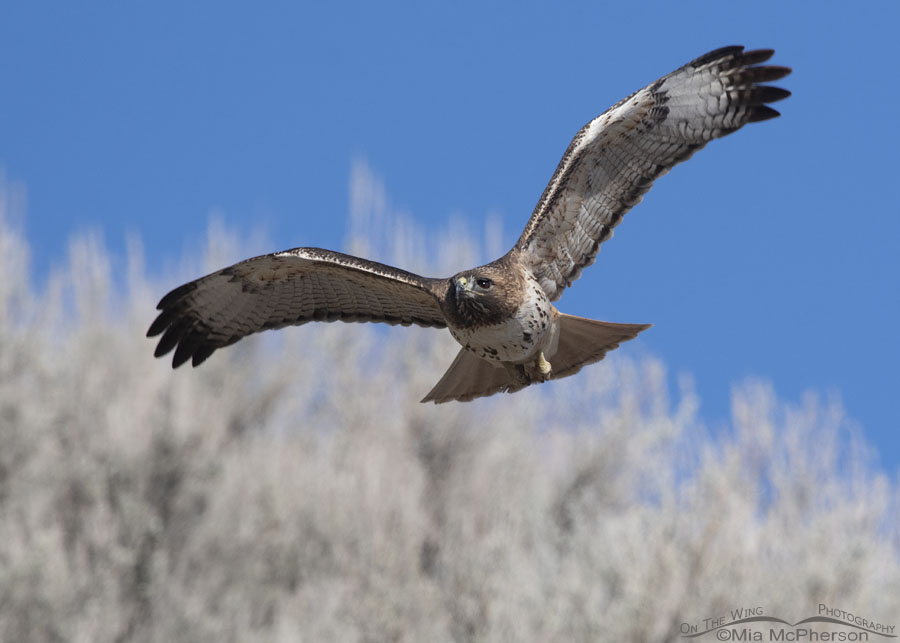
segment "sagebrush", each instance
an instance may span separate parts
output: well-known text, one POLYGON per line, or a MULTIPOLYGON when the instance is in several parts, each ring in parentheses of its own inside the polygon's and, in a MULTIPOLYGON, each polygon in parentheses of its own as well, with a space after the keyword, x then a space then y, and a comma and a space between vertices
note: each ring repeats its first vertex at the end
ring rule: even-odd
MULTIPOLYGON (((0 618, 2 641, 658 641, 681 640, 681 624, 724 614, 736 606, 755 605, 792 622, 813 615, 819 602, 855 609, 882 621, 899 620, 898 485, 871 470, 865 449, 837 402, 810 394, 797 403, 782 402, 765 382, 745 382, 734 389, 732 426, 707 430, 688 379, 672 394, 660 360, 629 358, 623 351, 569 379, 467 404, 423 405, 417 403, 456 354, 450 334, 420 329, 387 330, 365 325, 319 324, 267 334, 219 352, 199 369, 172 370, 144 336, 157 300, 170 286, 242 256, 214 233, 206 266, 185 264, 176 276, 148 280, 135 243, 126 262, 111 259, 96 234, 73 241, 69 262, 38 287, 28 268, 28 244, 0 212, 0 618)), ((354 170, 351 209, 357 232, 361 221, 393 217, 377 182, 360 166, 354 170)), ((400 266, 425 261, 424 241, 397 223, 385 249, 400 266)), ((478 248, 460 241, 436 261, 471 265, 478 248)), ((355 233, 347 245, 358 252, 366 239, 355 233)))

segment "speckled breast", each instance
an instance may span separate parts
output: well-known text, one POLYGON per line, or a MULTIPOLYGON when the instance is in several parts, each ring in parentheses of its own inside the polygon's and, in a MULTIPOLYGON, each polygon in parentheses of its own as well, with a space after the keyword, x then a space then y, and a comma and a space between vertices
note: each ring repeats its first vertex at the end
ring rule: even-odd
POLYGON ((521 305, 511 317, 495 325, 466 328, 448 326, 452 335, 464 348, 489 361, 519 363, 524 363, 534 358, 540 350, 545 350, 554 339, 558 313, 536 280, 529 275, 524 299, 521 305))

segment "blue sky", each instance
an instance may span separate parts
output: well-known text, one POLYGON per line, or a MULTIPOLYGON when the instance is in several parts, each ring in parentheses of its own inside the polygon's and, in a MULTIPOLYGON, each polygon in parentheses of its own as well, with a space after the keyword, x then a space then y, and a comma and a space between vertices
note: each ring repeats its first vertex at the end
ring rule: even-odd
POLYGON ((898 3, 559 3, 507 2, 453 3, 50 3, 41 1, 0 6, 0 170, 28 190, 26 231, 34 248, 37 279, 63 257, 71 234, 100 228, 113 252, 123 253, 127 233, 138 232, 144 241, 149 270, 159 275, 188 249, 201 248, 211 210, 242 231, 264 230, 279 249, 303 245, 341 247, 346 235, 348 179, 352 160, 362 158, 384 179, 393 203, 435 231, 456 215, 479 232, 486 213, 501 216, 508 246, 515 240, 571 137, 579 127, 623 96, 714 47, 731 44, 776 48, 774 63, 793 67, 794 74, 778 83, 795 94, 778 106, 783 118, 758 124, 713 144, 660 181, 603 247, 597 262, 558 304, 565 312, 622 322, 653 322, 656 326, 625 350, 658 354, 674 372, 692 372, 711 424, 727 418, 730 385, 750 375, 770 379, 781 396, 796 400, 806 389, 837 393, 891 471, 900 466, 900 338, 900 209, 896 195, 900 55, 894 44, 900 9, 898 3))

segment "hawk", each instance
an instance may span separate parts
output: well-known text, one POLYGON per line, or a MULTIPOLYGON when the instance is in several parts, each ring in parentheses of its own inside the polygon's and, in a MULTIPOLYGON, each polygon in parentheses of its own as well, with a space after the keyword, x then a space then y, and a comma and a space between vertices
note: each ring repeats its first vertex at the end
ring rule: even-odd
POLYGON ((174 349, 173 368, 189 360, 197 367, 215 351, 256 332, 315 321, 379 322, 447 329, 462 347, 447 371, 422 402, 466 401, 500 392, 515 392, 531 384, 573 375, 650 326, 645 324, 621 324, 586 319, 559 312, 553 304, 595 259, 601 244, 612 236, 614 228, 657 179, 715 138, 730 134, 748 123, 770 119, 780 114, 766 104, 789 97, 790 91, 763 84, 787 76, 790 68, 762 64, 775 52, 767 49, 746 51, 740 46, 729 46, 707 53, 624 99, 585 125, 573 138, 518 240, 509 252, 491 263, 459 272, 450 278, 426 278, 391 266, 329 250, 302 247, 248 259, 176 288, 162 298, 147 336, 162 335, 154 352, 158 358, 174 349))

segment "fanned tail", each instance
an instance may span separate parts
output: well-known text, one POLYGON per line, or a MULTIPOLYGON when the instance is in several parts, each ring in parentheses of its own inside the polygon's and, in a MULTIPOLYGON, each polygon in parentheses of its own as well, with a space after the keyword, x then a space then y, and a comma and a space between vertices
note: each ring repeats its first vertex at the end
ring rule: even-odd
MULTIPOLYGON (((594 320, 559 313, 560 330, 557 351, 548 357, 552 369, 549 379, 557 379, 573 375, 589 364, 602 360, 606 353, 618 347, 621 343, 632 339, 648 328, 650 324, 621 324, 594 320)), ((440 380, 420 402, 434 402, 438 404, 454 400, 463 402, 501 392, 514 392, 541 380, 534 380, 524 384, 512 381, 505 368, 480 358, 462 348, 453 362, 440 380)))
MULTIPOLYGON (((438 404, 454 400, 463 402, 500 392, 505 392, 510 389, 511 383, 505 369, 499 365, 495 366, 463 348, 459 352, 451 365, 439 381, 421 402, 434 402, 438 404)), ((523 387, 519 386, 516 390, 523 387)))
POLYGON ((554 355, 548 358, 552 366, 551 380, 573 375, 587 365, 602 360, 607 353, 618 347, 621 343, 633 339, 641 332, 651 327, 651 324, 628 324, 599 321, 560 313, 560 329, 558 349, 554 355))

